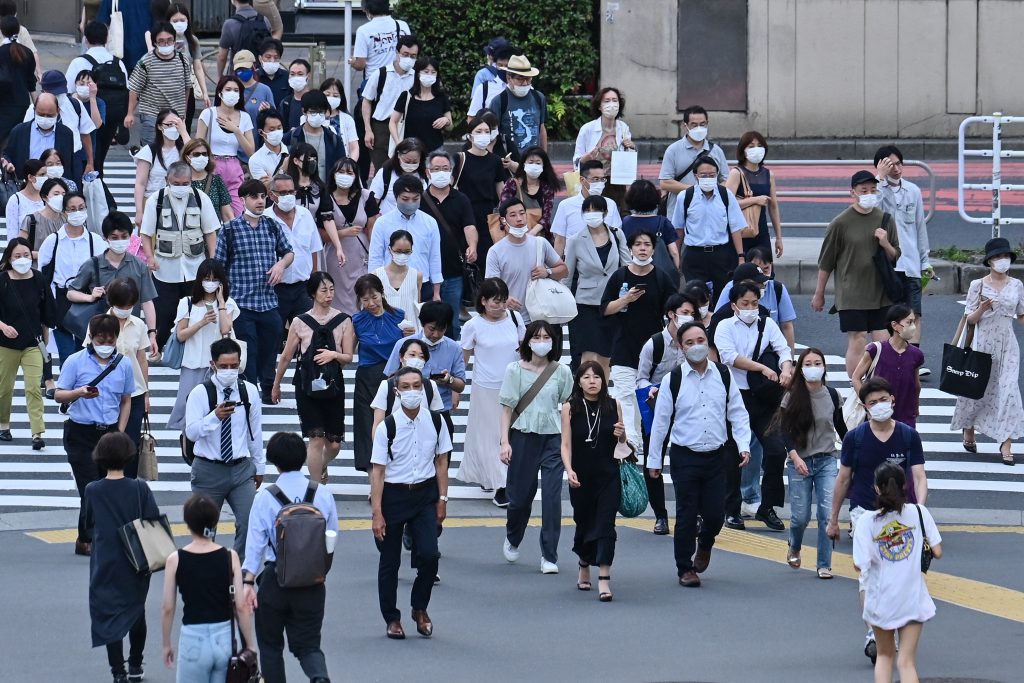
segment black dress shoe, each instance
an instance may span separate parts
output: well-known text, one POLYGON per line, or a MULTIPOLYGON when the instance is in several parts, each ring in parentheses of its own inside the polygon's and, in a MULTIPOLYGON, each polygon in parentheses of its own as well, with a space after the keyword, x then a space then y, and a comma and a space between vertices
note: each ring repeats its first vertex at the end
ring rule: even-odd
POLYGON ((426 611, 427 610, 412 610, 412 616, 416 623, 417 627, 417 631, 422 637, 429 638, 432 634, 432 623, 426 611))
POLYGON ((693 567, 695 572, 699 574, 707 570, 710 562, 711 552, 711 548, 702 548, 699 545, 693 558, 693 567))
POLYGON ((656 535, 667 535, 670 533, 668 519, 666 518, 657 518, 654 526, 653 533, 656 535))
POLYGON ((695 571, 689 570, 682 575, 679 579, 679 585, 686 587, 699 587, 701 584, 701 580, 695 571))
POLYGON ((405 633, 403 628, 401 622, 396 620, 387 624, 386 634, 389 639, 405 639, 405 633))
POLYGON ((766 508, 761 507, 755 515, 755 520, 759 521, 765 524, 768 529, 775 531, 782 531, 786 528, 784 524, 777 515, 774 509, 770 507, 766 508))
POLYGON ((724 526, 730 529, 737 530, 745 530, 745 524, 742 518, 738 516, 727 516, 724 523, 724 526))
POLYGON ((13 437, 11 432, 9 429, 0 430, 0 441, 8 442, 13 441, 13 437))

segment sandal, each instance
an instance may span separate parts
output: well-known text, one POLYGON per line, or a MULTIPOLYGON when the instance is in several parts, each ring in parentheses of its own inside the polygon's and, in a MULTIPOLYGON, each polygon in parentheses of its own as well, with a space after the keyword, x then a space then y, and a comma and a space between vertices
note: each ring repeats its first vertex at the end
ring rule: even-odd
POLYGON ((819 579, 827 580, 834 578, 830 568, 821 567, 817 569, 817 575, 819 579))
MULTIPOLYGON (((599 593, 599 600, 602 602, 611 602, 613 599, 613 593, 609 591, 603 591, 599 593)), ((599 581, 610 581, 610 576, 599 576, 599 581)))
MULTIPOLYGON (((592 589, 592 585, 591 581, 580 578, 577 582, 577 589, 581 591, 589 591, 592 589)), ((579 561, 578 565, 580 568, 580 574, 582 577, 582 572, 585 568, 587 570, 589 576, 589 565, 579 561)))
POLYGON ((798 551, 794 551, 789 547, 787 555, 787 563, 791 568, 795 569, 799 569, 801 565, 801 559, 798 551))
POLYGON ((967 440, 966 435, 966 430, 961 431, 963 436, 962 440, 962 444, 966 452, 977 453, 977 449, 976 438, 973 438, 969 441, 967 440))
POLYGON ((1014 456, 1011 452, 1005 453, 1000 450, 1003 465, 1014 466, 1015 464, 1014 456))

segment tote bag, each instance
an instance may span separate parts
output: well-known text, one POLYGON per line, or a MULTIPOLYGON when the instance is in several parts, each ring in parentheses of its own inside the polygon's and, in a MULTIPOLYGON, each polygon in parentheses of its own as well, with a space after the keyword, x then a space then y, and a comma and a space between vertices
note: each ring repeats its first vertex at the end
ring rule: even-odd
MULTIPOLYGON (((574 295, 568 288, 559 282, 550 278, 544 278, 530 281, 527 290, 525 304, 532 320, 544 320, 550 323, 558 325, 569 322, 577 316, 578 311, 574 295)), ((537 255, 536 266, 544 266, 543 256, 545 240, 535 237, 537 255)))
POLYGON ((138 482, 139 518, 125 524, 119 530, 119 536, 129 561, 136 572, 141 575, 148 575, 163 569, 170 554, 177 550, 170 524, 166 515, 162 514, 155 519, 143 519, 141 487, 146 486, 144 482, 138 482))
POLYGON ((953 395, 976 400, 983 398, 990 378, 992 361, 992 355, 971 349, 975 325, 967 324, 966 313, 961 319, 952 343, 944 344, 940 380, 940 390, 953 395))
POLYGON ((119 6, 119 0, 113 0, 112 4, 108 34, 107 48, 114 56, 120 59, 124 59, 124 29, 123 16, 119 6))
POLYGON ((623 517, 632 518, 637 517, 647 509, 649 503, 649 499, 644 476, 639 466, 633 463, 622 461, 620 465, 620 484, 621 492, 619 512, 623 517))

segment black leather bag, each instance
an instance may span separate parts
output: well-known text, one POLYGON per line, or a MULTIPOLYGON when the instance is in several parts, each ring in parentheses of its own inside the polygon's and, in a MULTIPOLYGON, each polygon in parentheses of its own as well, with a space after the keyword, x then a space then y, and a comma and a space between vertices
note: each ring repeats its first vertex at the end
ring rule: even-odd
POLYGON ((230 552, 228 556, 229 566, 229 587, 229 596, 230 602, 232 654, 229 660, 225 683, 258 683, 261 679, 258 662, 258 656, 256 652, 246 646, 243 635, 241 648, 238 647, 238 641, 236 637, 236 610, 233 577, 233 570, 230 552))
MULTIPOLYGON (((758 372, 748 371, 747 376, 748 385, 752 395, 759 402, 768 406, 779 407, 785 390, 779 382, 769 380, 762 374, 758 372)), ((758 334, 754 349, 755 356, 752 360, 769 368, 778 375, 780 371, 780 359, 778 353, 769 348, 758 354, 762 341, 767 318, 761 317, 758 323, 758 334)))
MULTIPOLYGON (((883 248, 879 246, 873 256, 873 261, 881 278, 885 295, 893 303, 902 303, 906 297, 905 283, 900 275, 895 270, 892 262, 883 248)), ((891 219, 891 214, 883 213, 881 228, 886 229, 891 219)))

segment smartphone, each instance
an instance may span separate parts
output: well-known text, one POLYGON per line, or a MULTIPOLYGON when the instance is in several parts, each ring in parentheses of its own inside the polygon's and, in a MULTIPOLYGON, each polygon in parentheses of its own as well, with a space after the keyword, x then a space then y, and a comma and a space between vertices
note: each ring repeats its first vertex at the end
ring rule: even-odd
POLYGON ((214 310, 215 306, 214 302, 206 302, 206 304, 205 305, 208 313, 212 313, 214 310))
POLYGON ((98 387, 90 385, 86 385, 86 389, 88 393, 93 394, 97 394, 98 392, 98 387))
POLYGON ((237 402, 235 401, 224 401, 222 405, 229 408, 233 408, 237 406, 237 402))
POLYGON ((445 377, 445 373, 436 373, 431 375, 430 374, 429 379, 436 381, 440 381, 441 380, 445 377))
POLYGON ((642 291, 646 290, 647 286, 647 283, 637 283, 634 287, 642 291))

